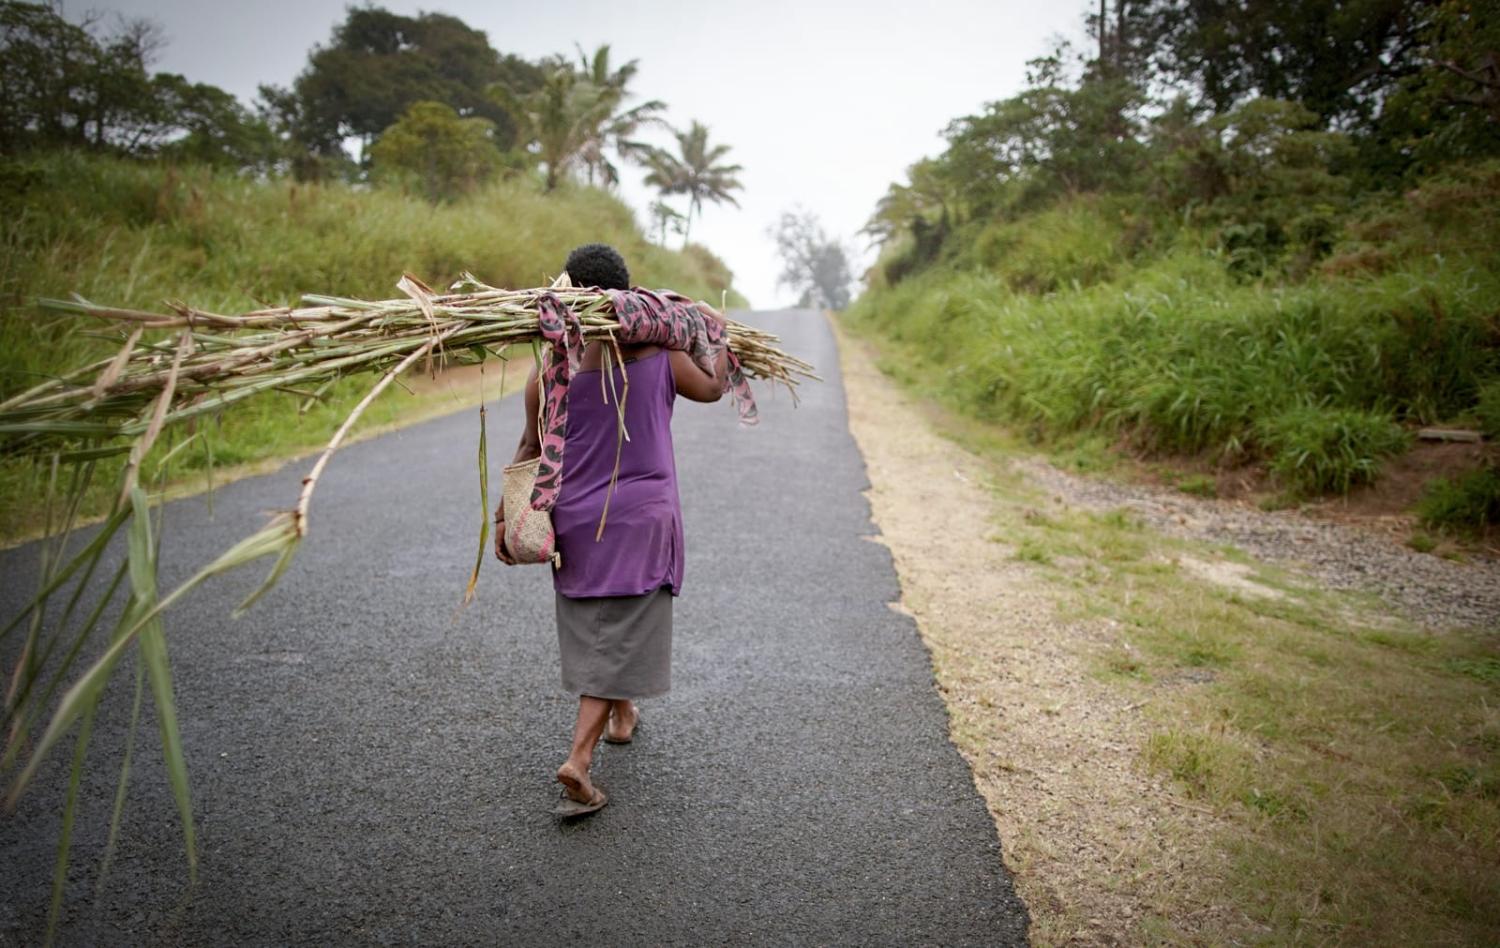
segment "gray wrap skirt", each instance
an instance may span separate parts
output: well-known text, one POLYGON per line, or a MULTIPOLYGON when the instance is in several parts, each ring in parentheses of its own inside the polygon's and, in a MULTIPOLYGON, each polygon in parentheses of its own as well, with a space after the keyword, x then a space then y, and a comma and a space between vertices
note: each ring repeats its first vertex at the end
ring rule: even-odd
POLYGON ((559 593, 555 594, 562 688, 571 693, 609 699, 642 699, 664 694, 670 689, 670 663, 673 597, 670 588, 664 586, 653 592, 635 596, 570 598, 559 593))

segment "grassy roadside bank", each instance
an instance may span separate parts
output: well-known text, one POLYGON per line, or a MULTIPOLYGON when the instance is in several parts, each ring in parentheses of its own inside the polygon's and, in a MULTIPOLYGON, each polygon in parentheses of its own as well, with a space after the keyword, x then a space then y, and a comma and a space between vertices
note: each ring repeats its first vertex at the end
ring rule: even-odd
POLYGON ((1300 576, 1222 547, 1165 537, 1131 514, 1041 489, 1016 462, 1035 450, 1005 430, 935 408, 879 373, 868 343, 845 335, 842 347, 853 429, 870 468, 872 509, 901 575, 903 594, 932 653, 938 687, 949 707, 951 732, 991 807, 1021 892, 1033 911, 1036 944, 1175 943, 1493 944, 1500 935, 1500 647, 1493 630, 1420 628, 1369 597, 1324 591, 1300 576), (932 479, 941 480, 947 537, 930 540, 932 479))
MULTIPOLYGON (((0 401, 49 374, 110 354, 124 340, 118 329, 35 308, 32 299, 76 294, 106 304, 159 311, 163 300, 183 299, 208 310, 234 312, 294 302, 303 291, 379 299, 397 295, 394 282, 409 271, 435 287, 446 286, 465 269, 497 286, 533 286, 555 274, 571 247, 596 240, 619 246, 640 285, 667 286, 716 302, 732 282, 728 269, 701 246, 671 251, 649 243, 626 205, 604 191, 570 185, 548 195, 527 178, 498 181, 459 203, 434 206, 399 191, 279 180, 259 181, 197 167, 178 167, 67 153, 0 161, 0 401)), ((307 393, 270 393, 195 428, 192 442, 171 458, 173 491, 204 481, 210 466, 241 471, 320 447, 375 380, 346 377, 314 399, 307 393)), ((0 460, 0 543, 38 532, 44 521, 49 470, 33 463, 0 460)), ((371 406, 360 426, 365 432, 418 419, 459 404, 414 377, 405 392, 395 385, 371 406)), ((101 460, 82 513, 100 515, 113 497, 107 487, 123 459, 101 460)), ((145 462, 148 474, 177 445, 165 440, 145 462)), ((498 386, 499 367, 491 362, 488 378, 498 386)))
MULTIPOLYGON (((1207 468, 1255 465, 1268 473, 1286 500, 1340 494, 1378 479, 1388 461, 1409 449, 1416 426, 1441 424, 1500 430, 1500 278, 1495 265, 1493 209, 1500 198, 1500 169, 1491 162, 1428 180, 1402 196, 1375 201, 1329 236, 1327 256, 1300 276, 1247 274, 1211 230, 1153 221, 1131 200, 1081 196, 1012 221, 975 222, 945 245, 947 257, 893 282, 878 263, 870 287, 851 308, 848 320, 896 344, 947 405, 982 421, 1004 422, 1039 443, 1093 436, 1140 456, 1192 458, 1207 468)), ((1490 479, 1467 482, 1467 496, 1428 506, 1436 521, 1483 527, 1500 512, 1490 479)))

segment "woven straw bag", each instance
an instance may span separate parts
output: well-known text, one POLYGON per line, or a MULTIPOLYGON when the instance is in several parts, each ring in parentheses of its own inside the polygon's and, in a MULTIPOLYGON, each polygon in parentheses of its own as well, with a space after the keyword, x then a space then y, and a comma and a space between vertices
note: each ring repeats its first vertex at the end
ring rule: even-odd
POLYGON ((531 497, 541 458, 536 458, 507 466, 503 470, 503 501, 506 514, 504 544, 516 564, 541 563, 551 562, 555 569, 561 567, 561 557, 554 547, 556 539, 549 511, 532 510, 531 497))

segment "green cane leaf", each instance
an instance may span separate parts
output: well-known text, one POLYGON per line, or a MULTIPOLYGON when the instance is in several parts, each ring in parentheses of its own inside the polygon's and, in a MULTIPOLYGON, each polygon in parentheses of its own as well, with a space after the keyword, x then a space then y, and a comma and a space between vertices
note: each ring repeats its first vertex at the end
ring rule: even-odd
MULTIPOLYGON (((159 616, 154 615, 145 622, 139 634, 139 651, 156 705, 164 759, 172 792, 180 814, 191 881, 196 879, 196 846, 187 770, 178 724, 165 636, 159 616)), ((133 518, 128 543, 131 584, 137 601, 154 609, 157 599, 156 564, 151 536, 148 504, 144 490, 138 486, 131 491, 133 518)))
POLYGON ((480 431, 478 451, 478 460, 481 502, 481 527, 475 565, 469 579, 462 602, 467 605, 474 596, 478 578, 485 556, 487 542, 489 537, 490 515, 488 499, 488 470, 486 428, 485 419, 486 411, 482 401, 479 412, 480 420, 480 431))

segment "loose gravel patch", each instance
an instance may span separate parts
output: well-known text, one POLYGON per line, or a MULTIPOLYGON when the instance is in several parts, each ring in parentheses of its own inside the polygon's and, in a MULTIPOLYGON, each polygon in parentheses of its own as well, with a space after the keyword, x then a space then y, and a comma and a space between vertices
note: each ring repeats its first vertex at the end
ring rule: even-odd
POLYGON ((1467 628, 1500 631, 1500 559, 1478 556, 1459 562, 1405 548, 1385 533, 1344 524, 1314 520, 1295 512, 1262 510, 1242 503, 1198 498, 1174 490, 1146 485, 1118 483, 1069 474, 1037 458, 1013 462, 1034 482, 1068 505, 1094 509, 1128 509, 1153 528, 1172 536, 1231 545, 1252 555, 1303 573, 1325 587, 1375 593, 1406 614, 1412 620, 1431 629, 1467 628))

